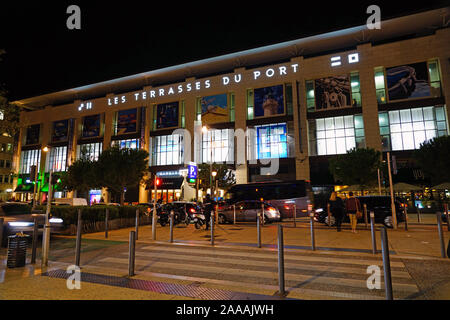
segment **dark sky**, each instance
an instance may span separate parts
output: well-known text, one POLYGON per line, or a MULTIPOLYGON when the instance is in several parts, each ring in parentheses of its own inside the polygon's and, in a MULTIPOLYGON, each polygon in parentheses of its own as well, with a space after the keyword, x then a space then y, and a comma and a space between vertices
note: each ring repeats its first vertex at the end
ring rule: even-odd
POLYGON ((382 19, 449 5, 450 1, 425 1, 421 3, 398 1, 336 1, 328 3, 323 1, 210 1, 206 2, 190 1, 149 1, 41 1, 3 1, 0 5, 0 49, 7 50, 0 63, 0 84, 9 91, 8 97, 11 101, 25 98, 183 63, 243 50, 300 38, 306 36, 363 24, 367 21, 366 8, 372 4, 380 5, 382 19), (72 3, 81 7, 81 30, 68 30, 66 26, 67 15, 66 10, 72 3))

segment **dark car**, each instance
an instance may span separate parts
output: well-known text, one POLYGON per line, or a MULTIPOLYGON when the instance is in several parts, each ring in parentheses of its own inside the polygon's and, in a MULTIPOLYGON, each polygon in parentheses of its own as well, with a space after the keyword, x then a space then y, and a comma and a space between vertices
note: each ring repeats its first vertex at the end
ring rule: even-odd
MULTIPOLYGON (((356 198, 360 199, 359 200, 363 209, 365 203, 367 207, 367 215, 369 223, 370 221, 370 212, 373 211, 375 216, 375 223, 383 223, 386 227, 391 228, 393 227, 392 215, 391 210, 391 196, 361 196, 356 198)), ((397 219, 397 222, 401 222, 405 221, 404 210, 405 204, 395 198, 395 203, 397 219)), ((315 220, 321 223, 328 224, 328 217, 327 208, 317 209, 315 215, 315 220)), ((358 219, 358 223, 364 223, 365 219, 363 214, 362 218, 358 219)), ((343 222, 349 222, 349 218, 345 214, 343 222)), ((333 216, 331 216, 331 225, 334 225, 335 220, 333 216)))
MULTIPOLYGON (((22 232, 26 234, 32 234, 34 227, 34 218, 37 217, 38 227, 38 233, 41 234, 45 223, 45 215, 43 212, 35 213, 31 213, 31 208, 27 203, 13 202, 0 203, 0 218, 4 219, 2 240, 0 238, 0 244, 5 245, 7 244, 8 235, 13 235, 22 232)), ((50 216, 51 233, 57 233, 62 231, 64 227, 63 220, 60 218, 50 216)))
POLYGON ((218 219, 219 223, 232 223, 234 220, 234 214, 236 221, 241 222, 252 222, 257 220, 257 215, 262 212, 262 206, 264 203, 264 223, 267 223, 275 221, 280 221, 280 213, 278 209, 274 206, 268 203, 255 200, 246 200, 235 203, 235 208, 233 205, 225 206, 221 208, 219 207, 218 215, 218 219))

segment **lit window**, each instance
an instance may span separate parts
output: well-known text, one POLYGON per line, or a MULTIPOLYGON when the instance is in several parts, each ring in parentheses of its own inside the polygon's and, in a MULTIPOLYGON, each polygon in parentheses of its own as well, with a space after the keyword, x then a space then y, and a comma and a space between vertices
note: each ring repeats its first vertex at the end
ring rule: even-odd
POLYGON ((182 164, 184 160, 183 153, 184 152, 183 137, 182 135, 175 134, 171 135, 157 136, 153 138, 154 143, 152 159, 153 165, 161 166, 164 165, 175 165, 182 164))
POLYGON ((22 174, 29 174, 30 172, 30 168, 32 165, 36 165, 39 169, 41 155, 41 151, 40 149, 37 149, 33 150, 26 150, 21 152, 19 171, 22 174))
POLYGON ((435 137, 440 136, 447 135, 447 126, 444 107, 429 107, 409 109, 397 110, 379 113, 380 134, 382 138, 382 143, 383 151, 411 150, 415 149, 419 149, 422 143, 435 137))
POLYGON ((139 149, 139 139, 128 139, 124 140, 117 140, 112 142, 112 146, 117 146, 121 149, 125 148, 132 149, 139 149))
POLYGON ((234 131, 231 129, 212 129, 202 134, 202 163, 211 163, 211 152, 212 154, 213 162, 217 163, 221 163, 231 161, 234 159, 233 143, 234 141, 234 131), (212 152, 211 149, 211 139, 212 141, 212 152))
MULTIPOLYGON (((288 150, 287 127, 286 123, 279 123, 277 124, 263 125, 259 126, 255 126, 256 134, 254 138, 254 144, 256 159, 284 158, 288 158, 288 150)), ((250 160, 253 157, 249 156, 250 160)))
POLYGON ((48 157, 47 158, 46 171, 54 170, 52 171, 55 172, 66 171, 67 167, 67 146, 63 146, 61 147, 54 147, 50 148, 50 152, 48 157))
POLYGON ((79 159, 83 157, 92 161, 97 161, 102 151, 102 144, 103 143, 99 142, 98 143, 82 144, 77 146, 77 159, 79 159))
POLYGON ((351 115, 347 116, 343 116, 317 119, 309 121, 310 139, 310 155, 327 155, 342 154, 353 148, 361 148, 365 147, 364 125, 362 115, 351 115))

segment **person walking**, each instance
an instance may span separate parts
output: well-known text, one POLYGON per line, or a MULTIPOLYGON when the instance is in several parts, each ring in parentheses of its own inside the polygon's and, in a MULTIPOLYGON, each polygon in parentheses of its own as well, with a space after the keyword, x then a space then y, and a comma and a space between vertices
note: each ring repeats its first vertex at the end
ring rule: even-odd
POLYGON ((338 197, 336 192, 334 190, 331 194, 328 204, 328 209, 330 213, 330 215, 333 215, 335 219, 335 224, 337 228, 337 231, 340 232, 341 230, 341 225, 344 215, 344 203, 342 199, 343 198, 338 197))
POLYGON ((356 229, 358 216, 361 212, 361 206, 360 201, 356 198, 354 197, 353 192, 349 192, 349 198, 346 200, 345 207, 346 212, 349 217, 352 230, 352 233, 357 233, 356 229))
POLYGON ((208 230, 210 225, 211 217, 211 216, 214 211, 215 201, 212 200, 210 194, 207 194, 203 202, 204 208, 204 212, 206 223, 206 230, 208 230))

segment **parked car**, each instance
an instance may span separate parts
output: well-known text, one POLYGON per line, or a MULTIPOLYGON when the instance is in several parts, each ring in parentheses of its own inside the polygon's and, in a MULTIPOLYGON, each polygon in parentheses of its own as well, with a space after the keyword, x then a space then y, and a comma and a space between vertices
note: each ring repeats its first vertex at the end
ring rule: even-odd
MULTIPOLYGON (((370 221, 370 212, 373 211, 375 215, 375 223, 382 223, 387 227, 392 228, 393 226, 391 208, 391 200, 390 196, 361 196, 356 198, 358 198, 362 206, 361 211, 365 203, 367 206, 367 215, 369 223, 370 221)), ((320 208, 316 209, 315 216, 315 220, 321 223, 328 224, 328 213, 326 208, 320 208)), ((395 198, 396 213, 397 217, 397 222, 401 222, 405 221, 404 212, 404 206, 407 205, 395 198)), ((363 214, 362 218, 358 219, 358 223, 364 223, 365 219, 363 214)), ((349 218, 345 214, 343 222, 349 222, 349 218)), ((335 217, 331 216, 331 225, 334 225, 335 221, 335 217)))
MULTIPOLYGON (((274 206, 268 203, 255 200, 247 200, 243 201, 240 201, 235 204, 236 221, 241 222, 245 222, 256 221, 258 213, 262 213, 262 204, 264 204, 264 223, 267 223, 275 221, 280 221, 280 213, 278 209, 274 206)), ((218 219, 219 223, 232 223, 234 219, 234 210, 233 205, 229 205, 221 208, 219 206, 218 215, 218 219)))
POLYGON ((57 205, 61 205, 80 206, 87 206, 88 204, 86 199, 82 198, 55 198, 52 203, 54 202, 57 205))
MULTIPOLYGON (((0 242, 4 247, 7 243, 8 235, 13 235, 22 232, 25 234, 32 234, 34 227, 34 217, 38 217, 38 233, 42 235, 45 221, 45 213, 31 213, 31 208, 27 203, 8 202, 0 204, 0 218, 4 218, 3 229, 3 235, 0 242)), ((62 231, 64 226, 63 223, 63 219, 56 217, 50 216, 51 233, 58 233, 62 231)))

